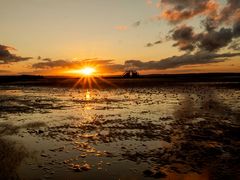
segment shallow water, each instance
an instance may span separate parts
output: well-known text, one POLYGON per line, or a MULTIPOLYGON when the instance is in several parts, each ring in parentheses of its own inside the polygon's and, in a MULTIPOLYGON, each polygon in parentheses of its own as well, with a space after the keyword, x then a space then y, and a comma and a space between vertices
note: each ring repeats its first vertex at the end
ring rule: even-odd
POLYGON ((147 179, 152 178, 175 179, 235 179, 239 178, 240 122, 240 90, 206 86, 185 85, 180 87, 136 88, 120 88, 100 90, 92 89, 78 89, 34 87, 35 88, 14 86, 0 87, 0 177, 6 179, 104 179, 147 179))

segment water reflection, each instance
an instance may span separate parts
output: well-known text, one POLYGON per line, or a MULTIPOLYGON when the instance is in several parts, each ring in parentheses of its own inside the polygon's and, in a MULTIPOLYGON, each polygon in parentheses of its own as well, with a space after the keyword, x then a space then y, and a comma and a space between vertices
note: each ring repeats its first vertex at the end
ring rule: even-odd
MULTIPOLYGON (((238 175, 239 155, 235 155, 239 149, 238 143, 239 137, 238 133, 239 129, 239 125, 234 121, 239 117, 239 113, 232 110, 229 106, 224 104, 218 97, 218 93, 215 89, 208 88, 196 89, 192 88, 187 90, 183 88, 180 92, 184 97, 177 107, 175 107, 174 120, 168 124, 170 128, 168 133, 164 131, 165 127, 162 127, 159 132, 155 133, 148 138, 152 139, 155 138, 169 142, 171 145, 169 148, 163 147, 150 150, 140 151, 139 149, 132 151, 127 151, 123 154, 125 158, 133 161, 150 162, 156 166, 155 170, 153 167, 148 170, 144 171, 144 176, 157 178, 160 176, 164 177, 164 173, 168 174, 168 178, 175 177, 172 179, 237 179, 238 175), (163 139, 164 135, 166 135, 167 139, 163 139), (182 174, 186 174, 183 178, 182 174), (157 136, 161 134, 162 136, 157 136)), ((157 124, 153 124, 151 131, 154 132, 157 128, 157 124)), ((169 98, 165 98, 166 102, 169 98)), ((146 129, 150 129, 148 126, 146 129)))
POLYGON ((21 145, 16 143, 16 142, 9 140, 5 138, 0 138, 0 179, 21 179, 18 175, 17 170, 20 165, 25 158, 29 156, 28 155, 27 151, 24 146, 21 145))
MULTIPOLYGON (((178 168, 173 166, 173 171, 184 173, 186 173, 181 170, 188 169, 187 177, 192 172, 197 172, 201 179, 237 179, 239 172, 237 172, 238 167, 239 156, 236 156, 236 152, 239 147, 236 147, 239 137, 236 132, 239 131, 239 125, 235 123, 236 118, 239 117, 239 113, 234 111, 227 105, 222 102, 216 90, 209 88, 204 89, 185 94, 185 97, 181 104, 174 114, 176 119, 172 126, 174 129, 174 134, 178 135, 171 150, 172 156, 175 156, 178 163, 182 164, 183 167, 178 168), (224 168, 220 167, 224 166, 224 168)), ((177 174, 171 176, 181 177, 183 175, 175 175, 177 174)), ((199 179, 199 177, 191 177, 194 179, 199 179)))
POLYGON ((84 105, 84 110, 91 110, 92 108, 91 103, 90 105, 92 98, 92 94, 88 89, 85 94, 85 98, 86 102, 84 105))
POLYGON ((93 98, 91 98, 91 93, 88 89, 85 94, 85 98, 88 102, 89 101, 93 98))
MULTIPOLYGON (((17 98, 13 96, 6 98, 0 96, 0 100, 4 100, 4 104, 0 105, 0 112, 3 111, 9 119, 5 119, 13 124, 0 124, 0 133, 6 135, 18 134, 24 129, 25 135, 38 138, 42 140, 38 146, 40 151, 45 150, 41 157, 46 160, 47 169, 52 164, 59 164, 63 170, 70 168, 69 177, 79 176, 77 178, 87 176, 82 179, 90 179, 108 170, 116 174, 116 180, 121 176, 117 172, 122 172, 121 168, 133 168, 135 173, 126 172, 126 177, 137 175, 138 179, 148 177, 174 179, 213 179, 217 176, 221 177, 235 178, 237 166, 239 161, 239 125, 234 125, 239 117, 239 111, 230 110, 237 104, 226 105, 218 99, 218 92, 207 88, 196 89, 192 87, 183 89, 146 88, 129 90, 121 89, 102 91, 87 90, 83 91, 72 91, 70 97, 67 91, 57 90, 49 96, 49 88, 45 96, 44 89, 35 90, 27 96, 17 98), (9 102, 24 102, 25 107, 39 109, 48 108, 49 113, 36 116, 37 111, 23 111, 18 108, 9 111, 9 102), (89 174, 81 173, 77 174, 80 170, 78 166, 82 167, 87 162, 92 168, 89 174), (60 143, 53 148, 48 147, 54 142, 60 143), (44 98, 39 98, 40 93, 44 94, 44 98), (107 168, 103 172, 97 169, 107 168), (119 168, 123 162, 127 164, 119 168), (63 104, 65 108, 58 108, 63 104), (19 111, 24 113, 15 115, 19 111), (233 123, 226 123, 226 119, 233 123), (46 144, 42 147, 42 141, 46 144)), ((1 148, 9 146, 0 139, 0 153, 4 154, 3 158, 0 154, 0 164, 5 164, 15 172, 17 168, 4 162, 10 154, 2 153, 1 148)), ((58 177, 62 175, 58 167, 52 167, 58 177)), ((19 164, 16 160, 9 158, 15 165, 19 164)), ((11 156, 19 157, 13 150, 11 156)), ((6 175, 0 169, 0 174, 6 175)), ((37 145, 31 142, 32 147, 37 145)), ((108 176, 104 174, 103 180, 108 176)), ((11 145, 8 149, 14 149, 11 145)), ((226 90, 225 94, 229 95, 226 90)))

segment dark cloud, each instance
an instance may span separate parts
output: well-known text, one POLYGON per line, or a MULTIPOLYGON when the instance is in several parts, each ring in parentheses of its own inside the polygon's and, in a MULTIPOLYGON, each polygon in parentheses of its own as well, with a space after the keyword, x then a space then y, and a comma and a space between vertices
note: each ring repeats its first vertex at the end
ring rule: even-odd
MULTIPOLYGON (((175 41, 174 46, 179 48, 179 50, 187 51, 191 52, 197 48, 198 51, 206 51, 215 52, 230 45, 232 41, 240 37, 240 0, 227 0, 226 4, 221 8, 217 1, 207 0, 161 0, 162 13, 160 19, 164 19, 172 23, 179 23, 183 21, 194 17, 201 14, 203 18, 202 23, 206 31, 196 33, 193 28, 185 25, 178 26, 171 31, 171 39, 175 41)), ((151 48, 151 42, 147 45, 151 48)))
POLYGON ((232 27, 234 28, 221 28, 218 30, 212 30, 204 32, 198 33, 194 33, 193 27, 187 26, 186 25, 177 27, 171 31, 172 35, 171 39, 177 42, 173 44, 173 45, 184 51, 192 51, 197 47, 199 52, 200 51, 208 51, 212 52, 220 50, 220 49, 228 46, 234 39, 239 37, 239 24, 237 23, 232 27))
POLYGON ((238 38, 239 36, 240 38, 240 15, 239 18, 234 24, 233 27, 233 33, 234 37, 238 38))
POLYGON ((215 51, 220 49, 221 48, 225 47, 231 43, 233 38, 233 34, 232 29, 228 28, 222 28, 218 31, 211 31, 206 33, 202 33, 198 35, 199 37, 199 43, 200 41, 199 48, 200 48, 204 50, 211 51, 215 51))
POLYGON ((163 41, 160 40, 156 41, 152 43, 148 43, 147 42, 146 47, 150 47, 154 46, 158 44, 161 44, 162 42, 163 41))
POLYGON ((46 63, 46 61, 33 64, 32 67, 36 69, 49 69, 53 68, 66 67, 71 67, 72 63, 73 62, 69 62, 65 60, 59 60, 51 61, 52 60, 48 61, 46 63))
POLYGON ((48 61, 52 61, 52 59, 48 58, 43 58, 40 56, 37 57, 38 60, 46 61, 50 62, 48 61))
POLYGON ((18 56, 10 52, 10 51, 15 50, 17 49, 8 46, 2 45, 0 43, 0 64, 7 64, 15 62, 25 61, 33 58, 31 57, 24 57, 18 56))
POLYGON ((49 62, 53 60, 49 58, 48 58, 43 58, 42 61, 46 61, 49 62))
POLYGON ((99 60, 95 59, 91 60, 73 61, 63 60, 57 60, 45 61, 33 64, 32 67, 39 72, 45 72, 50 70, 73 69, 81 68, 84 66, 94 66, 99 69, 103 72, 118 72, 123 71, 130 68, 140 70, 163 70, 172 68, 176 68, 187 65, 192 65, 205 64, 222 62, 227 60, 232 57, 240 56, 240 53, 227 53, 221 54, 213 53, 206 51, 202 51, 194 54, 186 54, 179 56, 175 56, 159 60, 160 61, 150 61, 146 62, 139 60, 128 60, 123 64, 117 64, 112 60, 99 60))
POLYGON ((129 60, 125 62, 126 67, 133 67, 139 70, 161 70, 180 67, 186 65, 206 64, 212 63, 216 63, 225 61, 226 59, 231 57, 240 56, 240 53, 232 53, 218 54, 206 52, 199 52, 193 55, 187 54, 180 56, 175 56, 160 60, 161 61, 151 61, 145 62, 138 60, 129 60))
POLYGON ((32 68, 37 69, 46 69, 44 70, 51 69, 55 69, 74 68, 80 68, 84 66, 96 66, 102 69, 110 71, 121 71, 124 69, 124 65, 114 63, 113 60, 100 60, 94 59, 92 60, 90 59, 78 61, 62 60, 52 60, 48 58, 44 58, 42 62, 36 63, 32 65, 32 68))
POLYGON ((137 27, 141 25, 141 21, 137 21, 132 24, 134 25, 132 26, 137 27))
POLYGON ((178 46, 180 50, 187 50, 191 51, 194 50, 195 46, 194 44, 195 40, 195 36, 192 27, 186 26, 185 25, 183 26, 177 27, 177 28, 173 30, 172 39, 176 41, 176 43, 172 46, 178 46))
POLYGON ((203 26, 208 32, 214 30, 218 28, 219 24, 219 22, 218 22, 214 19, 211 17, 206 17, 206 19, 202 20, 202 24, 203 26))
POLYGON ((188 26, 182 26, 178 28, 174 31, 173 35, 173 39, 176 40, 192 40, 194 34, 193 32, 193 28, 188 26))

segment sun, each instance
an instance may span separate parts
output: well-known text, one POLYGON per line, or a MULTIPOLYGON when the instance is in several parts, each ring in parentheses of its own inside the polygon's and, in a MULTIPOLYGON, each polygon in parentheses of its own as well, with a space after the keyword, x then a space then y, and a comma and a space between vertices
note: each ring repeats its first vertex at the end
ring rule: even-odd
POLYGON ((80 75, 84 77, 88 77, 97 76, 96 71, 97 73, 97 69, 95 67, 91 66, 85 66, 80 69, 75 69, 66 71, 66 73, 68 73, 74 75, 80 75))
MULTIPOLYGON (((71 73, 75 75, 75 76, 78 75, 78 76, 80 75, 79 79, 78 77, 72 88, 80 87, 87 88, 101 88, 101 84, 102 85, 108 84, 114 87, 118 87, 117 86, 101 77, 101 73, 100 75, 99 73, 101 69, 99 69, 98 70, 97 65, 85 65, 87 66, 82 66, 82 68, 77 69, 68 71, 68 73, 71 73)), ((87 99, 89 99, 91 98, 89 93, 87 93, 86 96, 87 99)))
POLYGON ((84 67, 84 68, 80 70, 80 73, 86 76, 90 76, 94 74, 96 71, 96 69, 92 67, 84 67))

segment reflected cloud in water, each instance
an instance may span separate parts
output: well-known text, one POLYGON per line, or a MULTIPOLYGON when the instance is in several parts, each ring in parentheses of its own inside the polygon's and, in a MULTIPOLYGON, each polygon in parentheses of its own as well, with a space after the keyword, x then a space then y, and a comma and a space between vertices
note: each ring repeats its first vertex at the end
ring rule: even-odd
POLYGON ((5 138, 0 137, 0 179, 21 179, 18 174, 17 171, 23 160, 28 157, 28 154, 27 149, 23 146, 14 141, 9 140, 5 138))

